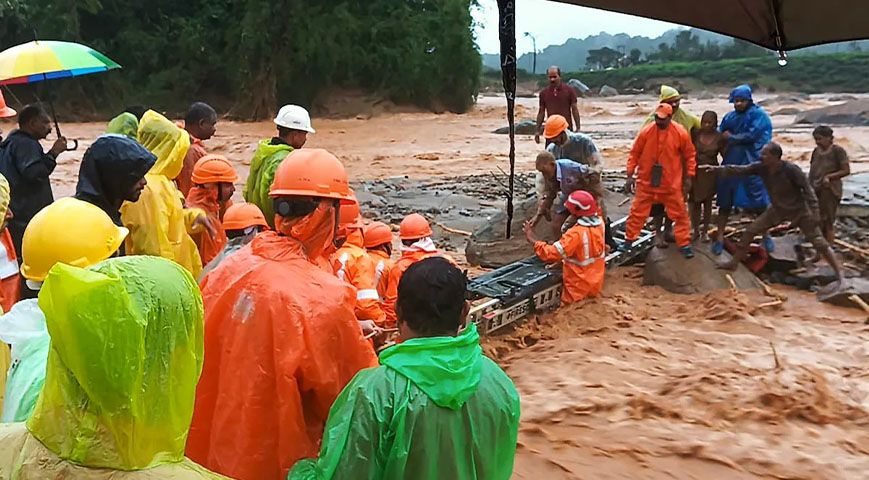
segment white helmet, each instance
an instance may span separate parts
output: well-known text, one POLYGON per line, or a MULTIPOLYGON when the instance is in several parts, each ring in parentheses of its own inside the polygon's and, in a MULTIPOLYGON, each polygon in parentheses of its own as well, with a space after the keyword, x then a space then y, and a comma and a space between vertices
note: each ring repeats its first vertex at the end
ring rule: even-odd
POLYGON ((316 133, 312 127, 309 113, 305 108, 295 105, 284 105, 279 111, 273 122, 279 126, 284 127, 289 129, 305 131, 312 133, 316 133))

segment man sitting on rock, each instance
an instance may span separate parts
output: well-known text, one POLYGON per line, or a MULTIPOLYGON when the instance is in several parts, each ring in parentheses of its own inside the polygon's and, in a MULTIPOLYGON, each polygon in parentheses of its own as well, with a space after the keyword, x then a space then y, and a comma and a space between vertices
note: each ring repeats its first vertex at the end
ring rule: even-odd
POLYGON ((738 177, 756 175, 761 178, 770 198, 770 206, 751 225, 747 227, 731 260, 718 266, 725 269, 735 269, 746 255, 748 246, 755 236, 784 222, 788 222, 799 227, 801 232, 833 269, 840 283, 843 278, 841 268, 832 250, 820 231, 820 216, 818 200, 804 172, 794 163, 782 160, 782 149, 776 142, 770 142, 761 150, 761 162, 744 165, 713 166, 705 165, 698 167, 703 170, 715 172, 719 178, 738 177))

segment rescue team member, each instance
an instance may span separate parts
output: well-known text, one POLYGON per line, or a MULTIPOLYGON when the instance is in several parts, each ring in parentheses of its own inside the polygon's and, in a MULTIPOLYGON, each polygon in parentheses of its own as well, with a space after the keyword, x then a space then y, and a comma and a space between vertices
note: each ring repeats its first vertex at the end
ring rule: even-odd
POLYGON ((173 479, 223 479, 184 457, 184 448, 193 407, 195 390, 203 357, 203 315, 201 299, 194 279, 185 269, 166 259, 142 256, 114 258, 85 269, 63 264, 54 265, 46 279, 38 301, 52 339, 45 374, 45 383, 32 416, 26 423, 0 424, 0 479, 82 479, 86 478, 173 479))
MULTIPOLYGON (((730 166, 750 165, 760 162, 761 149, 772 140, 772 122, 762 108, 753 102, 751 86, 741 84, 731 92, 729 100, 735 109, 725 115, 719 127, 728 146, 721 165, 730 166)), ((757 176, 720 178, 716 185, 717 195, 718 215, 717 234, 711 250, 716 255, 720 255, 724 246, 724 232, 733 207, 751 209, 765 209, 769 204, 769 197, 761 178, 757 176)), ((774 243, 768 235, 764 234, 762 244, 767 251, 774 250, 774 243)))
POLYGON ((841 146, 834 144, 833 130, 827 126, 817 126, 812 133, 817 146, 812 152, 809 178, 813 189, 818 199, 820 215, 820 228, 828 243, 833 243, 835 239, 835 230, 834 226, 837 212, 843 193, 842 179, 850 174, 850 166, 847 152, 841 146))
POLYGON ((199 209, 183 209, 181 194, 173 181, 181 171, 184 156, 189 146, 189 138, 187 134, 159 113, 150 110, 143 115, 139 129, 139 142, 158 158, 145 177, 147 183, 138 201, 134 203, 124 203, 120 210, 123 223, 130 231, 125 248, 127 255, 147 255, 160 256, 177 262, 197 277, 202 269, 201 258, 190 234, 205 229, 214 234, 213 229, 205 213, 199 209))
POLYGON ((15 215, 8 226, 17 255, 21 257, 21 242, 27 225, 36 213, 54 201, 49 178, 55 168, 57 155, 65 151, 67 143, 64 137, 57 138, 48 152, 44 152, 39 141, 46 138, 51 132, 51 126, 48 114, 38 105, 28 105, 21 110, 18 118, 19 128, 11 132, 0 144, 0 174, 6 177, 10 187, 10 207, 15 215))
POLYGON ((667 216, 674 221, 676 239, 684 258, 693 258, 694 254, 691 246, 689 218, 684 198, 686 193, 691 190, 696 167, 695 150, 691 137, 683 127, 672 122, 672 107, 664 103, 657 106, 655 123, 643 128, 636 139, 630 153, 627 168, 626 191, 636 191, 626 225, 626 241, 620 248, 628 250, 639 236, 641 229, 645 224, 653 204, 659 203, 665 206, 667 216))
POLYGON ((599 296, 603 285, 606 262, 606 245, 604 235, 604 225, 599 213, 599 209, 593 197, 589 192, 578 190, 572 192, 565 203, 566 208, 577 218, 576 225, 567 230, 560 240, 551 245, 535 238, 530 222, 525 223, 524 229, 527 240, 534 245, 535 254, 546 263, 563 262, 563 280, 562 305, 577 302, 585 298, 599 296))
POLYGON ((288 480, 323 480, 357 478, 390 480, 409 479, 427 480, 444 479, 468 480, 473 479, 507 480, 511 477, 516 446, 521 401, 513 383, 497 364, 482 354, 477 331, 473 323, 465 325, 469 305, 464 299, 468 278, 444 258, 428 258, 407 268, 401 280, 396 308, 402 342, 383 351, 380 356, 381 366, 361 371, 344 389, 331 409, 318 458, 299 461, 290 472, 288 480))
MULTIPOLYGON (((40 291, 53 265, 60 263, 81 267, 93 265, 112 256, 119 249, 128 233, 127 228, 116 226, 101 209, 89 203, 68 197, 63 198, 43 209, 32 219, 24 235, 21 273, 31 290, 40 291)), ((0 342, 11 344, 13 363, 6 385, 4 406, 0 422, 24 421, 30 416, 45 378, 45 368, 49 347, 49 337, 43 314, 35 298, 20 301, 14 305, 9 313, 0 317, 0 342)))
POLYGON ((352 203, 340 205, 339 224, 337 239, 340 247, 332 258, 332 266, 335 274, 338 278, 354 287, 356 291, 355 314, 365 335, 372 333, 384 324, 386 316, 381 307, 376 287, 376 265, 374 261, 366 252, 364 248, 363 231, 363 224, 357 199, 352 195, 352 203))
MULTIPOLYGON (((535 142, 540 144, 540 135, 545 119, 554 115, 560 115, 566 120, 571 131, 578 132, 581 126, 577 95, 572 87, 562 82, 560 67, 552 66, 547 71, 549 85, 539 93, 539 107, 536 121, 535 142)), ((547 137, 547 146, 550 141, 547 137)))
MULTIPOLYGON (((7 105, 5 99, 0 91, 0 118, 10 118, 15 117, 18 113, 17 111, 7 105)), ((2 128, 0 128, 0 143, 3 139, 2 135, 3 131, 2 128)))
POLYGON ((447 258, 450 263, 454 263, 452 259, 438 251, 431 237, 433 232, 428 221, 421 214, 413 213, 404 218, 400 225, 400 239, 402 243, 402 254, 391 269, 388 277, 385 296, 383 300, 383 308, 386 314, 388 328, 396 325, 397 316, 395 310, 395 303, 397 299, 399 284, 403 274, 411 265, 426 258, 437 256, 447 258))
POLYGON ((353 199, 344 168, 336 157, 323 149, 301 149, 290 154, 279 166, 271 190, 275 205, 277 230, 259 233, 251 243, 226 259, 204 278, 201 285, 205 311, 205 356, 187 448, 190 458, 213 470, 239 480, 283 479, 296 460, 316 455, 329 409, 342 389, 360 370, 377 365, 377 358, 370 343, 364 339, 353 310, 356 299, 354 289, 314 263, 333 254, 340 202, 353 199))
MULTIPOLYGON (((4 176, 0 175, 0 306, 3 312, 9 312, 13 305, 19 300, 21 283, 18 264, 18 257, 15 251, 11 236, 8 229, 9 222, 14 215, 10 207, 10 188, 8 182, 4 176)), ((0 378, 5 378, 5 369, 0 374, 0 378)), ((2 356, 3 347, 0 346, 0 356, 2 356)), ((0 399, 2 399, 2 389, 0 389, 0 399)), ((2 366, 2 360, 0 360, 0 366, 2 366)))
POLYGON ((833 269, 840 283, 843 279, 841 268, 830 246, 824 238, 819 227, 820 219, 819 202, 805 174, 795 163, 781 160, 782 152, 781 148, 777 143, 771 142, 762 149, 761 162, 748 165, 710 166, 703 166, 704 170, 715 172, 722 179, 737 176, 757 175, 761 178, 769 195, 771 205, 744 232, 731 261, 719 265, 725 269, 735 269, 745 257, 750 243, 756 235, 785 222, 798 226, 802 234, 823 257, 833 269))
POLYGON ((97 138, 85 152, 80 166, 75 198, 92 204, 102 209, 116 225, 123 226, 120 209, 124 202, 137 202, 147 182, 145 176, 156 162, 157 157, 141 145, 137 141, 121 135, 107 134, 97 138))
POLYGON ((363 227, 364 246, 368 254, 375 262, 375 283, 381 305, 386 296, 388 279, 395 262, 391 261, 393 236, 392 229, 384 223, 380 222, 373 222, 363 227))
POLYGON ((227 243, 215 257, 204 268, 199 280, 201 281, 207 274, 218 266, 223 260, 251 242, 256 235, 264 230, 268 229, 268 225, 262 213, 257 206, 246 202, 242 202, 228 207, 223 217, 222 227, 227 237, 227 243))
POLYGON ((274 179, 276 170, 285 157, 295 149, 301 149, 306 142, 308 133, 316 133, 311 124, 310 116, 304 108, 294 105, 285 105, 279 111, 274 121, 277 126, 277 136, 267 140, 260 141, 250 165, 249 175, 243 190, 243 196, 245 200, 259 206, 270 226, 274 228, 274 216, 273 201, 269 195, 271 185, 274 179))
POLYGON ((185 155, 182 170, 175 180, 179 190, 186 197, 194 183, 192 176, 195 164, 208 153, 203 142, 213 137, 216 132, 217 114, 211 106, 202 102, 196 102, 190 106, 184 118, 183 127, 189 136, 190 146, 185 155))
POLYGON ((203 265, 207 264, 213 260, 226 244, 227 237, 222 225, 222 218, 227 208, 231 203, 231 198, 235 190, 234 184, 239 178, 230 162, 223 155, 209 154, 199 159, 194 167, 192 177, 194 186, 190 190, 186 198, 186 207, 202 209, 206 213, 210 225, 214 231, 214 235, 204 232, 193 233, 192 237, 196 243, 203 265))

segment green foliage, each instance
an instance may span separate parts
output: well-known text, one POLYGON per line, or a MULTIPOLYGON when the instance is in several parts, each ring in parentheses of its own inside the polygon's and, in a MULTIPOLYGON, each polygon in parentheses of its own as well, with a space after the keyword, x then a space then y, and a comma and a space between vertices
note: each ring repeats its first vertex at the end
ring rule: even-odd
POLYGON ((705 44, 701 44, 699 37, 689 30, 683 30, 678 33, 672 45, 661 43, 657 52, 646 55, 649 61, 666 62, 689 61, 708 61, 732 58, 746 58, 766 56, 770 53, 763 48, 742 40, 735 39, 730 43, 722 45, 709 41, 705 44))
POLYGON ((265 118, 281 104, 291 102, 310 105, 323 93, 344 87, 357 87, 385 95, 393 101, 461 112, 472 104, 479 87, 481 63, 472 35, 470 8, 476 0, 196 0, 148 0, 0 0, 0 46, 6 47, 31 40, 36 29, 40 38, 78 41, 98 49, 125 67, 122 71, 75 80, 55 82, 53 86, 67 96, 90 99, 92 109, 108 114, 127 104, 142 104, 165 110, 181 111, 193 100, 203 100, 228 108, 239 118, 265 118))

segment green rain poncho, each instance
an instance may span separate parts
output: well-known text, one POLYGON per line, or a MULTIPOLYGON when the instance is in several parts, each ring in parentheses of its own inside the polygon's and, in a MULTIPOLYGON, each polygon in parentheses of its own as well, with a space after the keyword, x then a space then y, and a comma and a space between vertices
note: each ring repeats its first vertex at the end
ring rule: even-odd
POLYGON ((318 459, 299 461, 287 476, 289 480, 367 479, 372 480, 434 480, 438 479, 467 480, 473 479, 506 480, 511 476, 516 446, 519 417, 519 397, 511 380, 494 362, 482 355, 477 328, 472 324, 456 337, 415 338, 387 349, 379 356, 382 366, 361 371, 344 389, 330 410, 318 459))
POLYGON ((25 423, 0 425, 0 479, 95 478, 110 478, 181 479, 221 478, 185 458, 184 451, 193 409, 195 390, 203 362, 203 309, 198 287, 190 274, 172 261, 155 257, 135 256, 111 259, 85 269, 58 264, 53 267, 40 292, 39 307, 44 312, 51 339, 45 382, 32 417, 25 423))
POLYGON ((286 156, 293 151, 293 147, 285 144, 272 144, 272 139, 260 141, 250 166, 249 176, 243 190, 243 196, 246 201, 255 204, 261 209, 270 228, 275 229, 273 200, 269 195, 269 191, 274 179, 277 168, 286 156))
POLYGON ((138 132, 139 122, 137 117, 131 113, 125 112, 112 119, 107 126, 106 133, 122 135, 126 136, 134 140, 138 141, 138 132))

